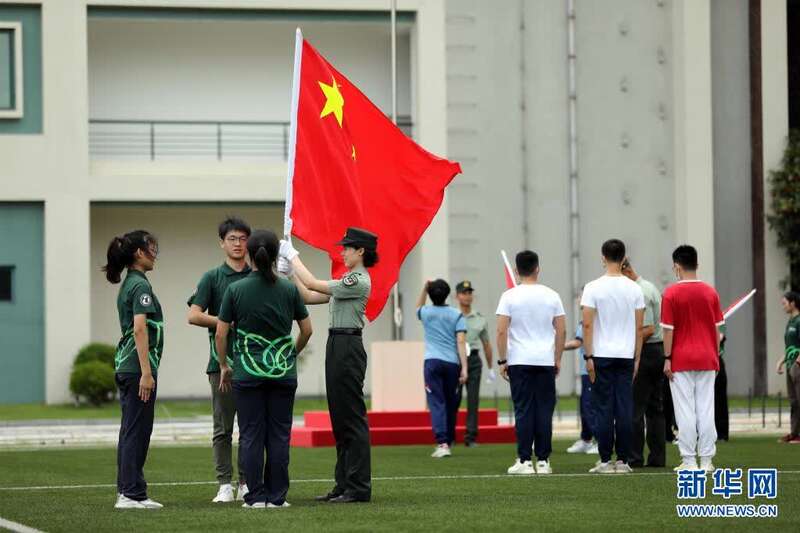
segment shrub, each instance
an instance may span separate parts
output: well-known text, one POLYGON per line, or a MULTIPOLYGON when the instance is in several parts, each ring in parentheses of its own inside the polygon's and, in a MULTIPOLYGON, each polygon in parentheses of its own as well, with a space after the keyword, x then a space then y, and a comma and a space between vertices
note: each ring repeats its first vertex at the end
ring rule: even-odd
POLYGON ((115 365, 114 360, 115 359, 116 347, 102 343, 90 343, 83 347, 78 353, 73 364, 76 366, 91 361, 99 361, 114 369, 115 365))
POLYGON ((100 405, 113 399, 116 389, 114 369, 104 362, 97 360, 83 362, 74 366, 70 377, 70 391, 78 398, 83 398, 90 403, 94 405, 100 405))
POLYGON ((772 212, 768 217, 769 225, 777 234, 778 245, 786 251, 790 265, 790 278, 785 282, 794 290, 800 288, 800 222, 800 130, 791 130, 784 153, 781 168, 771 171, 769 179, 771 186, 771 206, 772 212))

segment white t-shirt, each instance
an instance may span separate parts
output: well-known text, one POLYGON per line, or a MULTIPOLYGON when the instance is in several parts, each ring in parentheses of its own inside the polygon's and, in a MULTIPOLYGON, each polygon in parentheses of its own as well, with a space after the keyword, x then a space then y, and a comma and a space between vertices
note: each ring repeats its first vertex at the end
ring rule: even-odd
POLYGON ((554 366, 555 340, 554 318, 565 314, 561 299, 557 293, 544 285, 536 284, 522 284, 503 293, 499 302, 496 314, 510 317, 507 360, 509 365, 523 365, 554 366))
POLYGON ((611 276, 605 275, 585 285, 580 306, 596 309, 593 332, 593 349, 595 357, 633 359, 635 354, 636 338, 636 310, 645 308, 643 292, 638 284, 624 276, 611 276))

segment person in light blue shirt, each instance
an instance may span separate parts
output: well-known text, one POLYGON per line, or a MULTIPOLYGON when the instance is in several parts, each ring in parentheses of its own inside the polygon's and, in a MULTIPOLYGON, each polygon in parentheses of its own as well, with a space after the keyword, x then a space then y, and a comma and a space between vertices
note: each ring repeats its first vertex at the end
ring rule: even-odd
POLYGON ((581 392, 579 401, 579 405, 581 420, 581 429, 580 438, 567 449, 567 453, 579 453, 594 454, 598 453, 597 445, 594 441, 594 413, 591 398, 592 388, 592 384, 589 378, 584 357, 585 352, 583 346, 583 331, 582 322, 579 321, 577 325, 574 339, 569 341, 565 345, 565 350, 576 350, 579 363, 581 382, 581 392))
POLYGON ((451 289, 445 280, 438 279, 433 281, 427 282, 418 300, 417 315, 423 325, 425 342, 424 365, 424 379, 433 432, 438 445, 431 456, 435 458, 449 457, 451 453, 451 446, 455 440, 456 417, 460 400, 460 390, 467 378, 466 345, 466 321, 460 311, 447 305, 446 301, 451 289), (429 295, 434 305, 425 305, 429 295))

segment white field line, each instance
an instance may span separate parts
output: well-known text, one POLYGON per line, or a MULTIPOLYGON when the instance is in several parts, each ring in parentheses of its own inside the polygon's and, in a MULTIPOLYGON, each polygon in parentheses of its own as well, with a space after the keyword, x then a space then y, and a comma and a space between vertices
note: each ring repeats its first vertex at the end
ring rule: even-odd
POLYGON ((43 533, 43 532, 34 528, 29 527, 19 523, 4 519, 0 516, 0 528, 9 530, 16 533, 43 533))
MULTIPOLYGON (((565 473, 563 474, 533 475, 483 474, 450 475, 373 477, 371 481, 404 481, 447 480, 492 479, 534 478, 538 479, 549 478, 563 478, 586 477, 602 478, 606 477, 619 478, 623 475, 609 474, 604 475, 588 473, 565 473)), ((34 491, 115 488, 115 483, 98 484, 63 485, 35 486, 0 487, 0 491, 34 491)), ((217 481, 187 481, 183 482, 158 482, 148 483, 148 486, 158 487, 210 485, 217 484, 217 481)), ((333 483, 334 479, 319 478, 317 479, 293 479, 290 483, 333 483)), ((674 472, 639 472, 632 475, 637 477, 644 476, 676 476, 674 472)), ((778 471, 783 475, 800 475, 800 470, 778 471)))

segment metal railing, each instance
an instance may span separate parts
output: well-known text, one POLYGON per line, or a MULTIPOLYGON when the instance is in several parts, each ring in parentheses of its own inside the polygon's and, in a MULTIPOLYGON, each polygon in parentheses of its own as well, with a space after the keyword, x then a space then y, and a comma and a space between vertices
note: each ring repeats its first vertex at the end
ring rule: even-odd
MULTIPOLYGON (((289 123, 277 121, 205 121, 89 119, 89 153, 94 159, 168 160, 233 160, 260 159, 285 161, 288 157, 289 123)), ((400 117, 397 125, 410 137, 413 129, 410 117, 400 117)))

